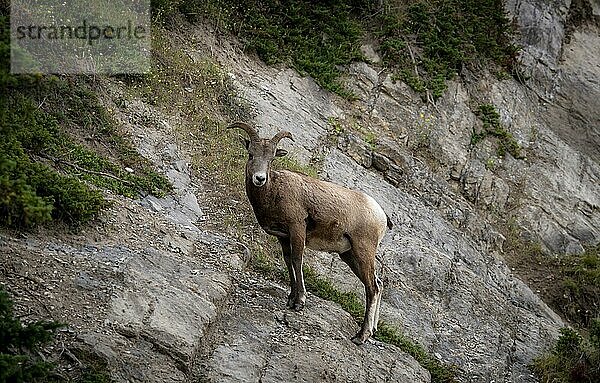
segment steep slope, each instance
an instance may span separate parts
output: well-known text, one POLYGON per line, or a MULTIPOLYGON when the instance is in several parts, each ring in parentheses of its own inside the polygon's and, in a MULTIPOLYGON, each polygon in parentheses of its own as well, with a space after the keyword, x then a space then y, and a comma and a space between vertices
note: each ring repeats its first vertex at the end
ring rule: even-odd
MULTIPOLYGON (((331 130, 326 118, 343 116, 343 109, 335 105, 311 80, 299 77, 292 71, 261 68, 254 70, 246 68, 239 72, 240 85, 259 112, 256 118, 257 123, 265 127, 284 127, 291 131, 299 144, 289 150, 300 158, 320 160, 323 178, 354 188, 366 191, 378 200, 397 225, 381 245, 385 289, 382 319, 395 323, 447 363, 458 366, 465 381, 487 381, 498 379, 513 381, 534 381, 526 367, 556 336, 562 321, 529 288, 519 281, 499 258, 486 250, 486 241, 495 239, 469 236, 446 221, 447 217, 428 201, 437 186, 448 196, 448 186, 440 182, 423 188, 417 186, 395 187, 377 172, 366 169, 337 147, 323 147, 323 142, 328 142, 331 130), (430 195, 425 201, 416 197, 420 193, 430 195)), ((360 284, 337 257, 320 254, 310 262, 345 288, 360 292, 360 284)), ((409 154, 391 148, 387 161, 393 163, 392 158, 408 157, 408 162, 413 161, 409 154)), ((410 177, 409 173, 417 173, 418 165, 405 164, 400 177, 410 177)), ((474 227, 488 225, 482 218, 469 217, 474 227)), ((477 213, 463 200, 462 207, 465 215, 477 213)), ((457 195, 450 204, 454 207, 462 202, 457 195)), ((273 134, 273 128, 262 131, 273 134)), ((389 148, 402 146, 397 143, 389 148)))
POLYGON ((47 230, 19 235, 4 231, 0 237, 2 283, 14 297, 19 312, 27 312, 34 317, 50 318, 70 325, 59 340, 68 345, 44 350, 48 357, 68 367, 84 349, 89 358, 103 361, 115 382, 216 381, 351 381, 360 376, 366 380, 400 382, 430 382, 429 373, 396 347, 377 341, 359 349, 349 340, 357 327, 352 317, 338 306, 311 295, 312 305, 299 315, 285 310, 285 288, 246 268, 250 254, 245 244, 223 234, 228 229, 220 218, 219 207, 208 203, 213 198, 223 199, 228 194, 215 194, 210 176, 193 173, 189 165, 197 153, 185 151, 187 144, 178 140, 183 119, 168 115, 136 98, 116 106, 126 88, 122 82, 104 79, 102 87, 106 102, 126 131, 130 132, 140 151, 165 173, 174 187, 174 193, 164 198, 149 196, 138 201, 107 194, 113 204, 95 223, 76 234, 68 234, 47 230))
MULTIPOLYGON (((600 170, 594 153, 597 124, 586 119, 585 136, 572 133, 583 127, 566 116, 555 116, 554 111, 564 107, 560 100, 549 103, 542 94, 545 87, 565 88, 567 83, 580 85, 566 91, 569 99, 577 100, 581 94, 599 94, 594 77, 597 60, 582 61, 583 53, 593 56, 593 50, 585 50, 576 40, 579 33, 589 34, 593 45, 594 25, 587 24, 583 32, 567 22, 567 17, 552 6, 520 2, 515 9, 526 46, 522 57, 525 70, 540 70, 528 61, 532 55, 553 57, 549 65, 557 65, 561 78, 535 77, 523 84, 513 79, 501 80, 487 74, 463 73, 464 81, 454 82, 435 106, 425 104, 405 85, 392 82, 386 72, 367 64, 353 64, 346 83, 360 99, 351 104, 321 92, 310 80, 299 78, 293 71, 258 68, 250 61, 229 57, 216 50, 215 56, 233 70, 246 97, 257 110, 256 121, 267 135, 284 128, 293 132, 302 148, 292 147, 291 152, 306 163, 318 164, 322 177, 371 193, 401 225, 385 242, 384 268, 389 289, 387 314, 448 363, 456 363, 467 381, 501 380, 526 381, 533 379, 525 366, 548 345, 563 322, 507 267, 500 255, 507 227, 517 226, 525 239, 539 239, 550 252, 573 254, 583 252, 583 246, 598 243, 600 192, 598 185, 600 170), (475 146, 471 140, 481 123, 475 113, 477 106, 488 103, 497 107, 501 123, 516 140, 524 155, 518 158, 497 155, 494 139, 475 146), (550 15, 550 21, 526 13, 529 8, 543 8, 542 13, 550 15), (564 30, 571 28, 574 37, 566 43, 564 30), (559 29, 547 35, 543 25, 559 29), (564 48, 572 52, 559 60, 564 48), (542 41, 534 36, 543 36, 555 42, 542 41)), ((337 257, 319 255, 315 264, 344 287, 360 291, 337 257)), ((210 36, 207 45, 220 46, 210 36)), ((572 109, 570 115, 583 114, 572 109)))
MULTIPOLYGON (((380 256, 385 288, 382 318, 422 344, 435 357, 457 367, 459 382, 534 382, 527 365, 554 341, 564 323, 513 271, 501 256, 507 222, 556 253, 576 253, 599 240, 600 172, 597 154, 598 115, 593 113, 598 97, 597 7, 591 2, 544 2, 531 0, 507 3, 522 30, 524 68, 531 71, 531 81, 500 80, 489 74, 464 73, 433 106, 375 64, 357 63, 351 66, 345 83, 359 98, 351 103, 319 88, 313 81, 289 69, 274 69, 243 53, 238 43, 206 24, 185 25, 188 35, 168 32, 162 46, 177 47, 170 54, 191 58, 197 68, 215 60, 227 73, 213 78, 197 78, 192 66, 178 69, 183 81, 167 91, 182 95, 182 100, 155 101, 166 93, 152 89, 140 95, 136 81, 100 78, 97 90, 107 107, 138 148, 174 185, 173 195, 132 200, 105 193, 114 203, 94 225, 75 235, 48 230, 30 234, 0 233, 2 285, 9 286, 21 312, 71 323, 70 330, 61 335, 73 349, 80 346, 105 362, 117 382, 212 381, 374 381, 429 382, 429 373, 396 347, 373 340, 358 349, 349 340, 357 325, 339 306, 310 294, 305 313, 285 311, 285 286, 246 267, 249 260, 277 248, 257 231, 238 178, 244 157, 233 136, 219 131, 230 118, 250 118, 233 103, 219 101, 218 82, 234 81, 226 90, 241 93, 264 136, 284 128, 293 132, 297 142, 289 147, 291 156, 318 169, 320 177, 368 192, 380 202, 397 226, 384 240, 380 256), (497 156, 497 139, 488 137, 474 144, 472 136, 483 128, 476 111, 483 104, 494 104, 502 123, 522 148, 524 157, 497 156), (577 8, 588 10, 583 22, 574 23, 577 8), (212 101, 230 112, 206 111, 212 101), (214 125, 216 132, 211 142, 203 135, 214 125), (238 181, 238 189, 227 190, 236 183, 222 181, 226 176, 238 181), (214 151, 221 155, 216 163, 207 163, 214 151)), ((360 283, 334 255, 310 252, 307 263, 342 289, 362 294, 360 283)), ((58 347, 54 356, 66 358, 58 347)))

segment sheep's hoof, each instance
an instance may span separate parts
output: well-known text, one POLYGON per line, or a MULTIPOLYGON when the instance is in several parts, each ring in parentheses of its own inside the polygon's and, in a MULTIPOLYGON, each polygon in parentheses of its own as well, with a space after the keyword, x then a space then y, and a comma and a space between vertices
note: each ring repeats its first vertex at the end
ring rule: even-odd
POLYGON ((294 307, 294 300, 295 299, 291 298, 289 300, 288 298, 288 303, 286 305, 288 309, 293 309, 294 307))
POLYGON ((293 295, 291 293, 288 297, 287 303, 286 305, 288 309, 290 309, 294 308, 295 304, 295 299, 293 295))
POLYGON ((369 339, 370 335, 367 333, 358 332, 351 340, 352 342, 357 345, 361 345, 363 344, 369 339))

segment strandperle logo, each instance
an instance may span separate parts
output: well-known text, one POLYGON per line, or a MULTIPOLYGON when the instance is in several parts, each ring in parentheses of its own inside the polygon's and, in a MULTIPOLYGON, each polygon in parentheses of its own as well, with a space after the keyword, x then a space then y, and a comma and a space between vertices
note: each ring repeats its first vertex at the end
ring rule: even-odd
POLYGON ((127 20, 127 25, 121 26, 112 26, 108 25, 100 26, 90 23, 84 19, 81 25, 76 26, 66 25, 49 25, 51 26, 42 25, 16 26, 16 37, 18 40, 27 39, 37 39, 56 40, 75 39, 86 40, 89 45, 96 43, 101 39, 105 39, 109 40, 116 39, 142 39, 146 37, 148 32, 145 25, 134 25, 131 20, 127 20))
POLYGON ((150 0, 144 0, 11 0, 11 73, 57 73, 61 74, 76 73, 97 73, 116 74, 147 73, 150 68, 151 29, 150 20, 150 0))

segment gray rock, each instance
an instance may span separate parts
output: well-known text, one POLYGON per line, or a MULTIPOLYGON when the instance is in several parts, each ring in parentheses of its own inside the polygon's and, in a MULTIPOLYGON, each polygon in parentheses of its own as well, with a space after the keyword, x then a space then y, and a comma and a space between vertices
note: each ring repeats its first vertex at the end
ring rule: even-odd
MULTIPOLYGON (((391 161, 384 177, 364 168, 366 151, 360 144, 353 148, 347 141, 332 149, 323 160, 322 178, 365 191, 374 196, 397 224, 382 245, 386 289, 384 296, 383 319, 396 324, 444 361, 459 366, 460 380, 476 382, 502 381, 525 382, 536 381, 526 366, 556 339, 563 322, 493 254, 501 248, 504 237, 488 218, 488 210, 503 211, 518 177, 534 169, 539 169, 522 160, 500 160, 498 169, 486 169, 486 160, 495 154, 494 142, 490 141, 471 153, 470 137, 476 117, 470 110, 470 90, 459 84, 451 84, 451 90, 440 102, 441 114, 425 109, 405 85, 384 80, 372 111, 390 127, 390 131, 378 130, 378 124, 369 125, 379 137, 377 151, 391 161), (405 153, 405 137, 422 128, 427 116, 435 116, 435 129, 431 130, 428 156, 434 154, 439 168, 431 169, 418 153, 405 153), (455 188, 447 179, 453 166, 462 188, 455 188)), ((312 112, 326 110, 331 112, 330 116, 343 115, 328 98, 314 91, 311 81, 298 78, 290 81, 287 73, 285 79, 267 72, 239 74, 240 85, 246 94, 251 94, 262 125, 290 129, 296 138, 299 159, 307 158, 328 132, 321 115, 312 112), (268 84, 271 94, 277 94, 277 101, 256 92, 259 84, 268 84), (287 86, 288 82, 294 83, 294 90, 287 86), (300 101, 297 94, 305 95, 300 101)), ((523 108, 536 110, 514 81, 490 86, 503 97, 493 102, 501 107, 501 116, 521 143, 535 129, 544 130, 523 108)), ((338 286, 362 293, 361 285, 334 255, 323 261, 317 256, 313 266, 335 281, 338 286)), ((257 341, 248 350, 264 366, 272 363, 257 341)), ((372 70, 366 70, 359 83, 373 83, 372 70)), ((365 106, 374 99, 365 84, 365 106)), ((547 207, 560 201, 552 198, 538 202, 547 207)), ((565 172, 561 172, 552 179, 563 184, 565 172)), ((236 354, 226 347, 221 349, 225 358, 236 354)), ((524 214, 529 223, 538 219, 534 215, 524 214)), ((555 235, 535 230, 541 237, 555 235)), ((539 176, 531 185, 545 182, 539 176)), ((214 375, 215 379, 223 376, 224 372, 214 375)), ((595 190, 589 182, 584 180, 585 184, 595 190)), ((533 186, 525 184, 526 191, 533 186)))
POLYGON ((85 334, 82 338, 97 349, 105 349, 104 355, 113 369, 117 381, 163 382, 168 380, 183 381, 191 365, 197 349, 210 324, 218 315, 218 302, 224 301, 232 284, 231 278, 226 272, 202 265, 189 257, 177 256, 173 253, 166 254, 148 247, 145 251, 131 254, 127 261, 119 266, 120 272, 126 277, 122 285, 111 300, 111 309, 108 320, 115 333, 107 334, 85 334))
POLYGON ((309 302, 302 313, 285 310, 286 293, 281 288, 273 289, 270 295, 260 279, 246 289, 238 290, 235 305, 220 323, 218 344, 203 367, 198 372, 203 381, 214 382, 354 382, 358 381, 373 382, 402 382, 409 383, 430 382, 429 373, 414 360, 395 347, 372 340, 359 348, 348 339, 359 329, 355 321, 338 306, 310 295, 309 302))
MULTIPOLYGON (((574 254, 600 239, 600 178, 598 128, 599 91, 598 40, 594 18, 579 29, 567 24, 573 1, 508 1, 506 6, 521 28, 523 70, 532 77, 525 85, 513 80, 500 81, 486 74, 450 83, 448 91, 433 105, 427 104, 407 86, 366 63, 352 64, 346 79, 360 99, 350 105, 320 89, 315 82, 292 71, 267 68, 236 52, 209 32, 202 36, 221 62, 229 63, 236 83, 255 109, 263 137, 285 128, 293 133, 297 142, 283 142, 300 162, 307 163, 321 155, 323 178, 370 193, 383 207, 396 225, 381 244, 378 267, 385 285, 381 319, 397 326, 442 361, 457 366, 460 382, 535 382, 527 366, 555 340, 564 322, 510 271, 500 256, 504 238, 496 225, 499 217, 515 218, 532 240, 539 240, 552 252, 574 254), (486 102, 494 103, 506 128, 526 151, 527 159, 497 158, 493 138, 471 146, 471 134, 479 122, 470 107, 486 102), (337 147, 322 149, 329 136, 328 119, 359 115, 378 137, 376 152, 357 136, 350 135, 337 147)), ((32 237, 20 242, 23 254, 36 253, 27 263, 14 262, 15 269, 23 273, 42 260, 62 259, 52 268, 46 263, 38 267, 66 280, 62 287, 88 307, 77 317, 78 337, 106 360, 116 382, 212 381, 216 382, 345 381, 429 382, 431 377, 411 357, 392 346, 372 341, 358 348, 348 340, 357 330, 357 324, 337 305, 309 295, 304 313, 285 311, 286 288, 242 272, 249 255, 236 241, 203 231, 199 222, 204 216, 197 199, 203 190, 192 182, 188 159, 173 133, 180 121, 136 99, 124 104, 128 113, 115 116, 132 136, 138 149, 167 175, 176 188, 173 194, 164 198, 146 197, 137 204, 111 209, 99 240, 79 239, 86 244, 53 243, 43 247, 32 237), (132 220, 123 212, 137 209, 140 219, 132 220), (65 268, 70 262, 76 262, 75 273, 65 268)), ((332 279, 338 288, 363 294, 361 284, 335 254, 311 253, 306 259, 322 275, 332 279)), ((58 294, 47 290, 49 302, 58 294)))
POLYGON ((386 172, 390 169, 390 161, 388 158, 381 154, 373 151, 372 156, 372 163, 375 169, 385 173, 386 172))
POLYGON ((355 135, 350 133, 345 136, 340 142, 340 147, 352 158, 358 163, 367 168, 371 167, 373 160, 372 151, 366 143, 355 135))
POLYGON ((375 48, 370 44, 365 44, 360 47, 360 49, 361 53, 365 56, 367 60, 374 64, 378 64, 382 61, 380 57, 375 50, 375 48))

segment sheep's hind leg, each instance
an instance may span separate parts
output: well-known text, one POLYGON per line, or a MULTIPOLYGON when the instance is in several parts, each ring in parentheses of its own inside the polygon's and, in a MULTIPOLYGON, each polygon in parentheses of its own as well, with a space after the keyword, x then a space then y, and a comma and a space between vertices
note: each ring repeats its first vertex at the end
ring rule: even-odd
POLYGON ((292 255, 291 244, 289 238, 278 237, 278 239, 282 248, 283 257, 286 265, 289 277, 290 283, 290 293, 287 300, 287 308, 294 308, 295 301, 296 295, 296 277, 293 266, 292 261, 292 255))
MULTIPOLYGON (((365 287, 365 294, 366 300, 364 318, 360 331, 350 340, 358 345, 365 343, 372 334, 376 327, 373 323, 375 320, 378 301, 378 296, 379 290, 375 280, 374 263, 374 257, 370 257, 362 258, 357 256, 358 250, 353 247, 350 251, 340 254, 341 259, 350 266, 353 272, 361 281, 365 287)), ((370 254, 364 249, 362 255, 370 254)))

